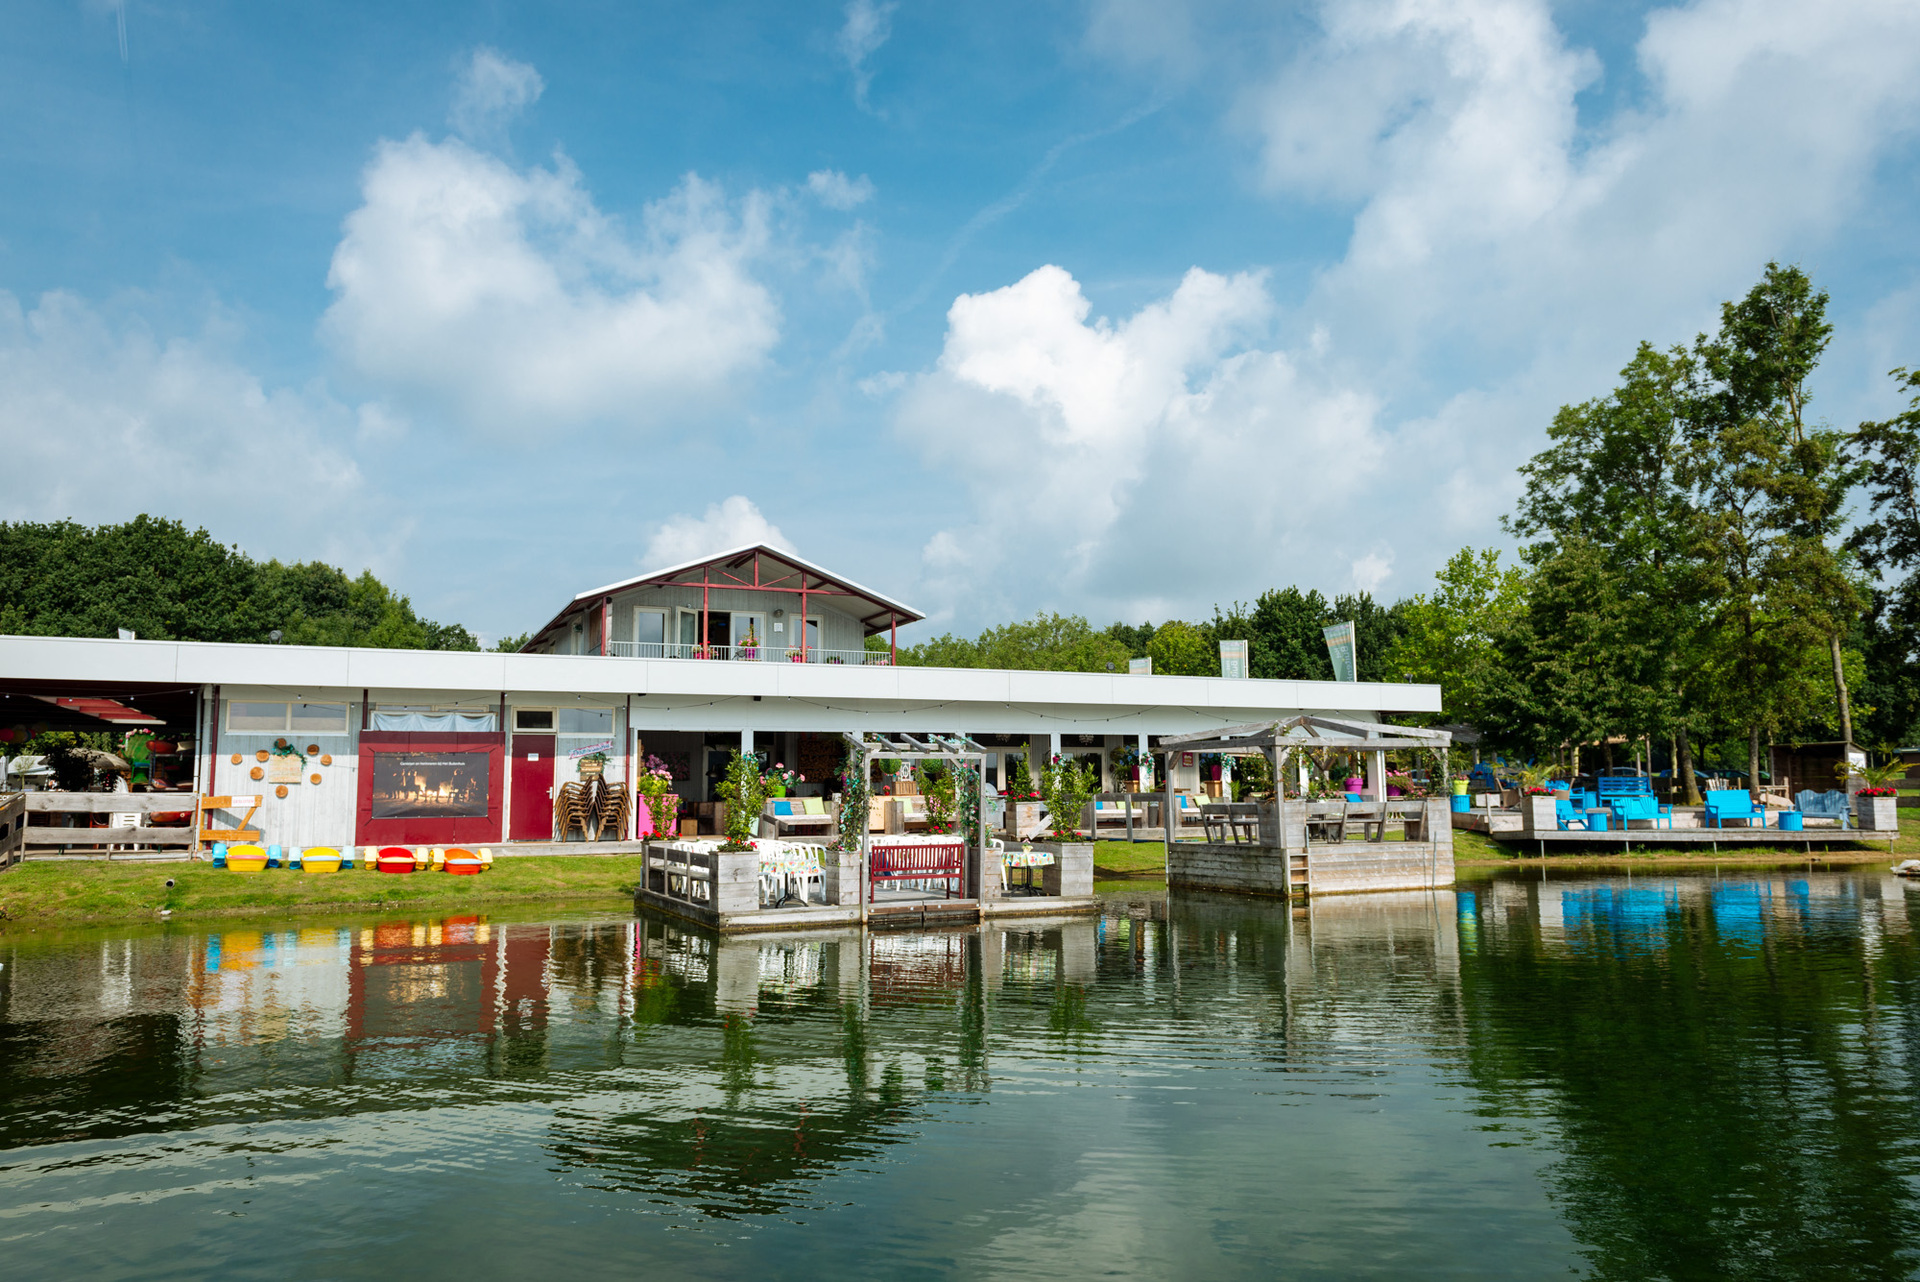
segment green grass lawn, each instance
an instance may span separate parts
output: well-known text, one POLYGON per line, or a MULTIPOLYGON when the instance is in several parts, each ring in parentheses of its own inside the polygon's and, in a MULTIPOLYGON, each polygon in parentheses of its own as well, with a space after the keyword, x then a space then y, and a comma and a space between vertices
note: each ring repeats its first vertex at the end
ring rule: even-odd
POLYGON ((62 925, 95 921, 156 919, 161 909, 171 909, 176 918, 198 915, 257 914, 382 907, 458 912, 465 907, 514 901, 628 908, 643 867, 641 856, 536 856, 498 859, 490 872, 468 878, 432 872, 396 876, 357 869, 318 876, 273 869, 259 874, 236 874, 201 863, 133 863, 28 861, 0 875, 0 921, 9 926, 62 925))
POLYGON ((1164 879, 1166 858, 1164 842, 1152 842, 1096 841, 1094 858, 1096 881, 1103 881, 1144 876, 1156 880, 1164 879))

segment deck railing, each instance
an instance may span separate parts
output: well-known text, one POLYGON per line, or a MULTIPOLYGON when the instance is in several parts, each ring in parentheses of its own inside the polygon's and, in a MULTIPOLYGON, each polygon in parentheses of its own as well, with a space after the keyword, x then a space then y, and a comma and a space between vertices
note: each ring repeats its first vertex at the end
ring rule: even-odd
MULTIPOLYGON (((610 643, 612 657, 745 662, 803 662, 800 650, 763 646, 700 645, 694 644, 614 641, 610 643)), ((804 659, 806 663, 856 666, 889 666, 892 660, 888 651, 808 649, 804 659)))

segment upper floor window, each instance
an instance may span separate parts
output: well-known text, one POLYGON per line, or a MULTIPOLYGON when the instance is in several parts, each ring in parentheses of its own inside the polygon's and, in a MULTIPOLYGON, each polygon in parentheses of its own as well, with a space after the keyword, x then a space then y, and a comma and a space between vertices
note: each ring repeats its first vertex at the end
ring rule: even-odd
POLYGON ((342 735, 348 733, 348 705, 343 703, 231 701, 227 702, 227 730, 233 733, 293 733, 319 735, 342 735))

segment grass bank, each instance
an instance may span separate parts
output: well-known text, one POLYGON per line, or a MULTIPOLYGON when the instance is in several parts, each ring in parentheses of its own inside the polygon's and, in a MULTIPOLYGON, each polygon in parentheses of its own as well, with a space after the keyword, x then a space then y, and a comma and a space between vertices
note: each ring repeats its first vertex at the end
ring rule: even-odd
POLYGON ((522 857, 497 860, 491 871, 471 878, 429 872, 398 876, 357 869, 319 876, 276 870, 254 875, 236 874, 201 863, 134 864, 30 861, 0 875, 0 929, 12 930, 113 921, 156 920, 165 909, 175 918, 400 909, 459 914, 464 908, 520 902, 585 907, 629 908, 644 864, 638 855, 522 857))

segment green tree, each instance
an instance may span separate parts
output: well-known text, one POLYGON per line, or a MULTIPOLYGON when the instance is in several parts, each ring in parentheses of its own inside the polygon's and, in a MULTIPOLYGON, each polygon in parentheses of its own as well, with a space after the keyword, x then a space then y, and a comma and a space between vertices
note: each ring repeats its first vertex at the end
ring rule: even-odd
POLYGON ((1661 644, 1640 629, 1644 601, 1607 549, 1571 535, 1539 562, 1527 580, 1523 608, 1510 612, 1493 637, 1500 659, 1487 692, 1486 727, 1497 740, 1543 752, 1572 744, 1578 770, 1578 745, 1605 740, 1611 732, 1646 725, 1664 673, 1661 644))
POLYGON ((1333 620, 1330 608, 1319 592, 1291 586, 1262 592, 1250 610, 1237 601, 1227 613, 1217 607, 1210 628, 1216 640, 1248 640, 1250 677, 1265 679, 1331 680, 1333 675, 1322 629, 1333 620))
POLYGON ((1871 509, 1871 519, 1855 529, 1848 543, 1873 581, 1870 607, 1857 636, 1866 657, 1867 688, 1862 690, 1863 702, 1870 703, 1868 741, 1883 749, 1903 745, 1920 722, 1920 369, 1898 368, 1890 376, 1913 395, 1905 412, 1885 421, 1861 423, 1849 444, 1850 455, 1860 466, 1871 509))
POLYGON ((0 633, 111 638, 123 627, 155 640, 263 641, 265 632, 254 596, 254 566, 239 550, 219 544, 204 529, 190 532, 180 523, 142 515, 124 524, 88 527, 69 521, 0 523, 0 633))
MULTIPOLYGON (((1699 377, 1697 358, 1682 347, 1662 352, 1644 341, 1621 373, 1621 384, 1605 397, 1561 408, 1549 430, 1550 447, 1520 468, 1528 486, 1506 528, 1532 541, 1523 554, 1538 565, 1555 556, 1567 540, 1602 552, 1606 571, 1619 580, 1607 592, 1635 600, 1638 617, 1626 651, 1590 655, 1602 666, 1575 672, 1601 704, 1629 678, 1644 682, 1634 700, 1611 705, 1623 721, 1605 729, 1673 737, 1681 785, 1690 800, 1698 800, 1692 765, 1694 739, 1712 728, 1705 683, 1701 679, 1712 576, 1703 561, 1705 532, 1692 463, 1699 377)), ((1577 644, 1578 637, 1542 636, 1545 619, 1528 631, 1531 646, 1577 644)), ((1580 615, 1556 612, 1551 621, 1572 626, 1580 615)))
POLYGON ((1466 548, 1455 554, 1436 575, 1436 588, 1431 594, 1417 594, 1398 605, 1401 632, 1382 662, 1383 672, 1442 686, 1447 719, 1480 725, 1489 721, 1503 660, 1496 638, 1525 606, 1526 574, 1520 567, 1503 565, 1498 550, 1466 548))
POLYGON ((1108 634, 1095 631, 1084 617, 1040 612, 1034 618, 984 630, 976 640, 945 634, 920 644, 899 649, 901 665, 1060 671, 1125 671, 1130 654, 1128 648, 1108 634))
POLYGON ((1145 651, 1152 661, 1155 674, 1202 676, 1219 676, 1219 662, 1217 644, 1207 631, 1186 622, 1171 621, 1155 629, 1145 651))
POLYGON ((1360 681, 1405 681, 1405 674, 1392 670, 1388 662, 1406 628, 1404 600, 1387 607, 1376 602, 1368 592, 1334 597, 1331 609, 1332 621, 1349 620, 1354 623, 1357 658, 1356 679, 1360 681))
POLYGON ((1762 281, 1740 302, 1723 304, 1720 334, 1697 340, 1698 386, 1692 471, 1700 502, 1712 596, 1717 601, 1709 665, 1719 676, 1720 712, 1727 723, 1747 730, 1749 787, 1758 788, 1763 736, 1783 734, 1833 708, 1844 737, 1851 738, 1841 643, 1859 612, 1860 600, 1835 543, 1851 481, 1841 434, 1808 422, 1808 382, 1832 332, 1825 318, 1826 299, 1800 270, 1769 263, 1762 281), (1829 704, 1820 689, 1829 680, 1835 694, 1829 704))
POLYGON ((111 637, 124 627, 147 639, 263 643, 276 630, 287 643, 429 649, 478 649, 477 642, 463 626, 420 619, 405 597, 396 595, 369 572, 351 580, 339 569, 316 562, 289 565, 256 562, 237 549, 218 544, 205 530, 188 531, 180 522, 143 515, 123 524, 88 527, 71 522, 0 524, 0 633, 111 637))
POLYGON ((1150 621, 1139 625, 1130 625, 1123 622, 1116 622, 1105 628, 1105 635, 1127 648, 1130 657, 1146 657, 1150 652, 1149 646, 1157 628, 1150 621))

